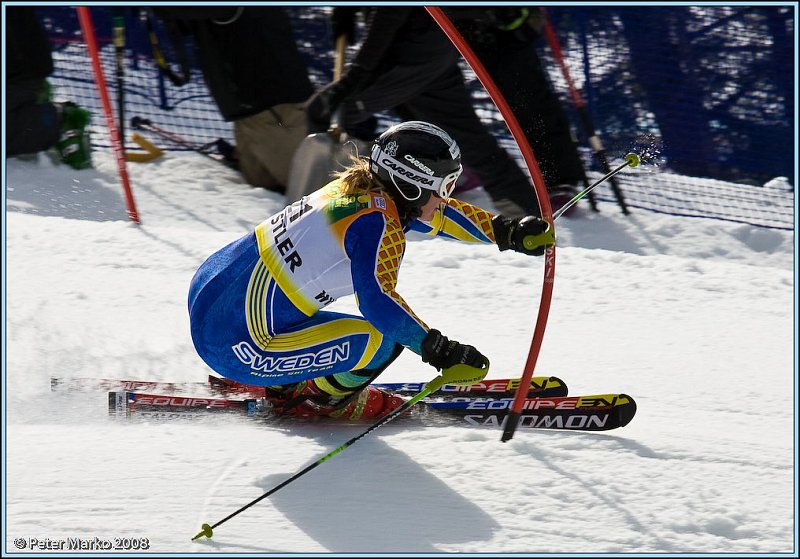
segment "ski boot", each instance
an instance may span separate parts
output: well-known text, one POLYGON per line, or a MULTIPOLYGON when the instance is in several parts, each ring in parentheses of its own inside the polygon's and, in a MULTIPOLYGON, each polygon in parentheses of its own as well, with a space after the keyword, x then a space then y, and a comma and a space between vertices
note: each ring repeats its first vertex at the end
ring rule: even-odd
POLYGON ((346 420, 377 419, 384 417, 405 403, 404 399, 370 385, 400 354, 404 349, 402 345, 395 344, 389 356, 377 367, 324 376, 306 380, 293 385, 266 388, 267 397, 277 395, 284 400, 283 413, 288 413, 300 417, 309 417, 322 416, 346 420))
POLYGON ((88 126, 92 115, 86 110, 70 102, 55 104, 59 111, 61 124, 61 131, 59 139, 55 145, 62 161, 75 169, 84 169, 92 167, 90 133, 88 126))
POLYGON ((283 407, 284 412, 299 417, 328 417, 346 420, 381 419, 406 402, 403 398, 369 385, 353 392, 342 395, 335 396, 322 389, 315 381, 320 379, 310 379, 285 388, 286 402, 283 407))

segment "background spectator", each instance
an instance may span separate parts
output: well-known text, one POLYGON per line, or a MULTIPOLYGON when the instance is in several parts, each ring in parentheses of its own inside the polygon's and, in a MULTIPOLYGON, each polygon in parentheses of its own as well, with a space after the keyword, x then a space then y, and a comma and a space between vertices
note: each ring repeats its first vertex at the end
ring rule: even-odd
MULTIPOLYGON (((403 120, 424 120, 447 130, 461 147, 463 163, 476 172, 499 213, 514 217, 540 213, 532 185, 515 161, 501 147, 475 114, 471 98, 458 65, 460 54, 423 7, 367 7, 360 9, 364 22, 364 36, 354 60, 340 79, 325 86, 312 96, 307 105, 310 132, 327 130, 334 110, 341 108, 342 127, 352 137, 370 141, 375 137, 375 114, 390 110, 403 120)), ((342 30, 352 33, 354 12, 352 8, 335 7, 333 13, 334 35, 342 30)))
POLYGON ((11 156, 41 152, 55 147, 62 161, 76 169, 91 168, 90 134, 87 129, 90 119, 90 113, 71 102, 53 103, 50 98, 50 89, 47 79, 54 69, 50 42, 33 6, 8 6, 5 15, 6 43, 5 47, 6 63, 6 155, 11 156))
POLYGON ((537 52, 536 43, 542 34, 545 23, 544 17, 538 7, 498 6, 494 7, 467 7, 447 8, 447 13, 481 61, 504 96, 524 132, 536 158, 546 184, 553 210, 557 210, 578 192, 578 186, 586 181, 585 169, 572 134, 568 119, 559 99, 554 91, 537 52))
POLYGON ((292 156, 306 134, 306 127, 303 103, 313 92, 305 64, 297 48, 290 19, 281 6, 246 6, 185 7, 161 6, 153 9, 167 24, 192 37, 197 48, 199 62, 207 85, 223 117, 233 123, 239 169, 249 184, 283 193, 287 183, 292 156))

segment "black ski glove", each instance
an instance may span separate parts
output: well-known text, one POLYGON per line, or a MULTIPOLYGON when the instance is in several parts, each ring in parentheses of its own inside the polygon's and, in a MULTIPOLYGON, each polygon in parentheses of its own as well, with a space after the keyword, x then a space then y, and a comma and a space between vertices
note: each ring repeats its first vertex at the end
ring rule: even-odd
POLYGON ((367 77, 367 72, 359 66, 354 65, 338 80, 330 83, 320 89, 309 98, 305 105, 307 124, 309 134, 328 131, 333 113, 346 98, 360 88, 367 77))
POLYGON ((492 222, 495 239, 500 251, 511 249, 525 254, 539 256, 543 255, 545 248, 554 244, 554 236, 549 234, 549 224, 536 216, 528 216, 521 218, 507 218, 499 214, 492 218, 492 222))
POLYGON ((422 346, 422 360, 439 370, 446 369, 458 364, 465 364, 471 367, 482 369, 488 367, 489 360, 474 347, 449 340, 437 330, 431 329, 423 341, 422 346))

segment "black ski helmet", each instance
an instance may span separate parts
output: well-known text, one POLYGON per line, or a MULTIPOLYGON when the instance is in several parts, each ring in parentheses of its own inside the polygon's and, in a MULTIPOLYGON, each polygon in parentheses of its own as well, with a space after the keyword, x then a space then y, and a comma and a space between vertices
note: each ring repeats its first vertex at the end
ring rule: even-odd
POLYGON ((430 123, 419 121, 408 121, 390 127, 377 138, 373 144, 370 159, 370 169, 383 185, 399 194, 396 201, 406 209, 417 209, 427 203, 433 192, 444 198, 450 195, 462 170, 460 159, 460 149, 456 143, 444 130, 430 123))

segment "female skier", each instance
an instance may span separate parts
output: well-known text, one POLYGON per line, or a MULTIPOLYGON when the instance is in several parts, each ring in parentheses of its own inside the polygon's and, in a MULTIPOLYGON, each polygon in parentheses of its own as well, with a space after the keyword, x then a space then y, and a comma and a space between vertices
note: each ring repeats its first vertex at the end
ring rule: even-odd
POLYGON ((279 411, 302 416, 326 416, 351 418, 381 418, 402 404, 403 400, 369 385, 407 347, 439 371, 460 364, 475 368, 478 378, 485 377, 490 361, 474 347, 453 341, 426 325, 394 290, 406 243, 405 232, 410 230, 471 242, 496 243, 501 251, 509 249, 540 256, 551 239, 546 223, 534 215, 512 220, 449 197, 462 170, 459 147, 444 130, 426 122, 411 121, 392 126, 375 140, 369 158, 357 159, 328 184, 259 224, 254 231, 216 252, 203 263, 192 280, 188 296, 192 338, 199 355, 218 374, 243 384, 265 386, 268 394, 280 400, 279 411), (363 317, 321 310, 337 299, 353 293, 363 317))

